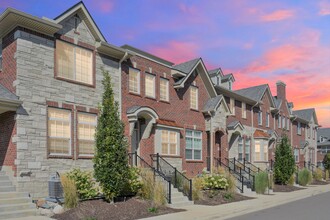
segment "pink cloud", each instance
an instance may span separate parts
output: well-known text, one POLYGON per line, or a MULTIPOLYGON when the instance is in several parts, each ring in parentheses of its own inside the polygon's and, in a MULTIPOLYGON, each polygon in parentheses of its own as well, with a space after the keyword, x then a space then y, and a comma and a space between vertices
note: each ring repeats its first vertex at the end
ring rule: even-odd
POLYGON ((277 21, 286 20, 293 17, 295 13, 294 12, 293 10, 278 10, 269 14, 261 16, 260 20, 264 22, 268 22, 277 21))
POLYGON ((99 0, 97 1, 93 1, 93 5, 92 7, 96 8, 96 9, 101 11, 103 13, 107 13, 112 11, 114 7, 114 3, 113 1, 103 0, 99 0))
POLYGON ((184 62, 195 58, 198 57, 198 49, 199 49, 196 43, 190 42, 186 42, 176 41, 172 40, 172 41, 167 42, 164 44, 157 46, 152 46, 148 48, 148 51, 153 54, 160 57, 173 62, 178 63, 184 62))
POLYGON ((328 1, 321 1, 319 4, 320 9, 319 11, 319 15, 323 16, 326 15, 330 15, 330 2, 328 1))

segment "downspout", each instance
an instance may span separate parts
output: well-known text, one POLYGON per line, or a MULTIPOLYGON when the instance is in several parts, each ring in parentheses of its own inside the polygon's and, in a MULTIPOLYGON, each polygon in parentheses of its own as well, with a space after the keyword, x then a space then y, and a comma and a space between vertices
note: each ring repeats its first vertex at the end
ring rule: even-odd
POLYGON ((118 70, 119 74, 119 115, 122 120, 122 114, 122 70, 121 65, 124 60, 125 60, 128 55, 127 51, 126 51, 123 57, 120 59, 119 64, 118 70))
MULTIPOLYGON (((293 123, 291 123, 291 137, 290 135, 291 142, 291 146, 293 146, 293 123)), ((293 120, 292 121, 292 122, 296 120, 297 116, 295 116, 293 120)))
POLYGON ((213 145, 214 145, 213 141, 214 143, 213 138, 213 129, 212 124, 213 118, 211 112, 209 112, 210 116, 211 116, 210 125, 210 141, 209 139, 210 143, 210 159, 209 157, 210 163, 210 173, 213 173, 213 145))

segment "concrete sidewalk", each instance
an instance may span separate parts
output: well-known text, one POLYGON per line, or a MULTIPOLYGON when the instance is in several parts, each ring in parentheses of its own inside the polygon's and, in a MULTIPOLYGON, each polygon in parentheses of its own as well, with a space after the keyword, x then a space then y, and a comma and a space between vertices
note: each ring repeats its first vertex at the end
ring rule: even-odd
POLYGON ((269 208, 283 204, 298 200, 322 193, 329 192, 330 190, 330 185, 315 186, 317 185, 310 185, 304 189, 292 192, 280 193, 274 193, 274 195, 257 195, 255 199, 215 206, 209 206, 195 205, 184 207, 187 211, 165 215, 148 218, 145 219, 152 220, 164 220, 173 219, 177 220, 194 219, 226 219, 269 208))

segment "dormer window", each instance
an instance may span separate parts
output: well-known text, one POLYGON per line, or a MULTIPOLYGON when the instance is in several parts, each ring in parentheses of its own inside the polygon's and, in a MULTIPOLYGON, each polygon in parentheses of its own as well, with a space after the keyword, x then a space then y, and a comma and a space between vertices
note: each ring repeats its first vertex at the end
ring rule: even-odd
POLYGON ((196 110, 198 110, 198 88, 194 86, 190 86, 190 108, 196 110))

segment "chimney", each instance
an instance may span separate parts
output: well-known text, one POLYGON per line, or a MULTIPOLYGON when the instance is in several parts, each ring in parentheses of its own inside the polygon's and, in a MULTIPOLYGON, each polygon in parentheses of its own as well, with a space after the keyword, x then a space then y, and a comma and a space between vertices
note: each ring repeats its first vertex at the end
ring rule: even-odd
POLYGON ((285 102, 286 98, 286 85, 285 83, 281 81, 277 81, 276 85, 277 87, 277 96, 278 98, 284 100, 285 102))

